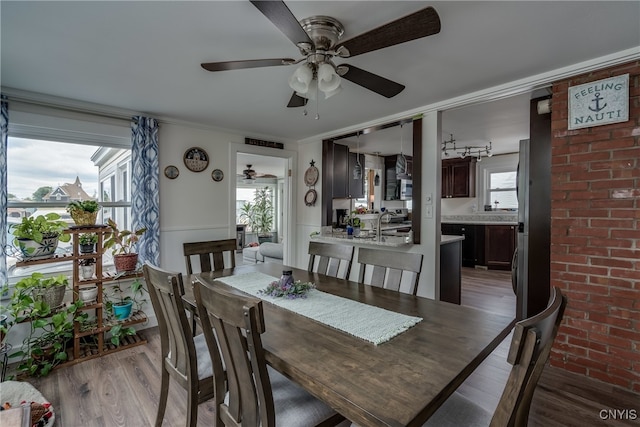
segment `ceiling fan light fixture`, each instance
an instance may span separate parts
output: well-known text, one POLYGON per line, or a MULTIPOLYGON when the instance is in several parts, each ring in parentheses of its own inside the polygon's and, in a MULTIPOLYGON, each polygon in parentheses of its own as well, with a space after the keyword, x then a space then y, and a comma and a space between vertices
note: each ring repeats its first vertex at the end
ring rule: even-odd
POLYGON ((332 92, 339 88, 342 80, 340 76, 336 72, 334 68, 330 63, 324 62, 319 65, 317 71, 318 89, 326 93, 328 92, 332 92))
POLYGON ((317 82, 314 78, 310 83, 307 89, 304 93, 296 91, 296 94, 301 97, 305 98, 309 100, 314 100, 316 99, 317 91, 317 82))
POLYGON ((313 72, 307 64, 303 64, 295 70, 289 79, 289 86, 295 91, 302 96, 302 94, 306 94, 309 89, 311 81, 313 80, 313 72))
POLYGON ((340 84, 337 88, 331 91, 324 91, 325 97, 325 99, 327 99, 341 92, 342 91, 342 87, 340 84))

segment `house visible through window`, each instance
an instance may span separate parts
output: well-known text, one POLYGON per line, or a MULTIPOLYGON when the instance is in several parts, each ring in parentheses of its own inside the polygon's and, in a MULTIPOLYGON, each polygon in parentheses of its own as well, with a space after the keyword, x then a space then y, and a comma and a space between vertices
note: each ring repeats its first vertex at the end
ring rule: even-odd
MULTIPOLYGON (((103 205, 96 222, 103 223, 110 218, 114 219, 121 229, 130 227, 130 176, 131 150, 126 148, 118 148, 78 143, 57 142, 40 139, 17 138, 9 135, 7 146, 7 169, 8 221, 9 227, 25 217, 53 212, 58 213, 70 226, 74 224, 65 208, 70 201, 93 199, 103 205)), ((9 278, 15 278, 31 274, 33 269, 38 267, 36 271, 57 273, 71 267, 66 263, 23 268, 16 268, 15 264, 19 257, 12 244, 13 238, 8 229, 7 240, 8 247, 7 264, 9 278)), ((70 251, 70 243, 59 243, 59 252, 70 251)))

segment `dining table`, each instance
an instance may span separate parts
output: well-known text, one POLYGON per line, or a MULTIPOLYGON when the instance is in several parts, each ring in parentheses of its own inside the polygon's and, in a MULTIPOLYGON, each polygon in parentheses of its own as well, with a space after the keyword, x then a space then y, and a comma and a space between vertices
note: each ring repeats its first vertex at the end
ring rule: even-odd
MULTIPOLYGON (((285 269, 291 271, 295 280, 314 283, 316 291, 369 306, 384 313, 406 315, 419 320, 414 325, 381 343, 374 343, 276 304, 272 297, 262 296, 266 330, 262 338, 267 363, 354 423, 360 426, 421 426, 498 345, 509 334, 515 323, 512 317, 349 281, 275 263, 259 263, 192 275, 186 282, 183 299, 188 309, 195 310, 193 284, 197 281, 206 286, 221 286, 232 292, 243 291, 220 281, 234 278, 237 282, 258 273, 279 279, 285 269)), ((335 304, 327 304, 326 308, 335 310, 335 304)), ((342 316, 348 319, 351 313, 345 312, 342 316)), ((372 321, 379 316, 370 315, 372 321)), ((366 319, 357 322, 367 323, 366 319)))

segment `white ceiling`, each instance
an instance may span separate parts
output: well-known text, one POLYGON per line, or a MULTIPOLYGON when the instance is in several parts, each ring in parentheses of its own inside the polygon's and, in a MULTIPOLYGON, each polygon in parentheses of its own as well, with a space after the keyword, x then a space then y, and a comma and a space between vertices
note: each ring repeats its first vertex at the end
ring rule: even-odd
MULTIPOLYGON (((330 133, 467 94, 640 46, 640 1, 586 1, 498 2, 350 1, 286 1, 289 8, 298 19, 319 14, 338 18, 345 27, 345 40, 430 5, 439 13, 443 28, 439 34, 339 61, 356 66, 406 85, 406 90, 390 100, 345 80, 342 93, 318 103, 319 120, 315 120, 315 105, 309 106, 309 115, 303 117, 301 108, 285 108, 292 93, 286 82, 295 67, 275 67, 210 73, 199 67, 202 62, 285 57, 299 58, 297 47, 248 1, 34 2, 35 1, 1 1, 1 82, 4 89, 41 93, 126 109, 162 118, 200 123, 239 132, 247 136, 279 141, 293 141, 330 133)), ((517 151, 517 140, 528 137, 528 93, 515 98, 448 111, 443 114, 444 137, 452 133, 459 144, 493 142, 496 152, 517 151)), ((378 135, 385 145, 398 145, 398 129, 394 128, 378 135)))

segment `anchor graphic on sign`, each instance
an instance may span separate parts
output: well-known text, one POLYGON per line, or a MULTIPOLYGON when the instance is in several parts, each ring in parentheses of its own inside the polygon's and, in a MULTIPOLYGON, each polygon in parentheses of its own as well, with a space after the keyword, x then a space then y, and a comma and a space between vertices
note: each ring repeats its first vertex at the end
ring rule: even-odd
POLYGON ((591 100, 595 102, 595 108, 590 107, 589 105, 588 109, 594 112, 596 112, 600 111, 605 108, 606 108, 607 104, 606 103, 602 106, 600 106, 600 101, 604 99, 605 98, 600 97, 600 93, 596 91, 595 95, 595 99, 591 100))

